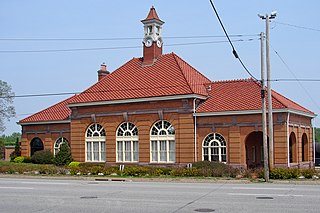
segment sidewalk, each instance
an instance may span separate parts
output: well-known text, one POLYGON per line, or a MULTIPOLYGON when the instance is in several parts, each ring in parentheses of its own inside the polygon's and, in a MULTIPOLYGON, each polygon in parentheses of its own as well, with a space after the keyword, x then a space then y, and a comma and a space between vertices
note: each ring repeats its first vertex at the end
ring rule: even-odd
POLYGON ((66 180, 72 180, 95 181, 103 181, 126 182, 170 182, 193 183, 213 183, 236 184, 247 184, 251 183, 264 184, 280 184, 303 185, 320 185, 320 179, 315 180, 311 179, 304 179, 276 180, 270 179, 269 183, 265 183, 263 179, 248 179, 244 178, 240 179, 224 178, 204 178, 198 177, 200 178, 189 177, 191 178, 183 177, 172 178, 168 177, 154 177, 150 178, 146 177, 147 178, 136 177, 138 178, 132 177, 121 177, 99 176, 58 176, 36 175, 12 174, 0 174, 0 178, 14 178, 37 179, 43 179, 66 180))

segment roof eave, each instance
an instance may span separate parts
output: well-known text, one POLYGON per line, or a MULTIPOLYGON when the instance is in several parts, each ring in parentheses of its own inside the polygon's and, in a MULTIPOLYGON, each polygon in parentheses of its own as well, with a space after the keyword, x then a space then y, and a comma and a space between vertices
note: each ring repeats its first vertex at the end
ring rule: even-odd
POLYGON ((117 100, 105 101, 91 102, 77 103, 69 104, 66 106, 71 107, 91 106, 104 105, 118 104, 135 103, 152 101, 162 101, 173 100, 191 98, 196 98, 204 100, 207 99, 207 96, 196 94, 186 94, 184 95, 176 95, 170 96, 150 97, 145 98, 127 99, 117 100))
MULTIPOLYGON (((205 116, 216 116, 235 115, 240 115, 257 114, 261 114, 262 112, 262 110, 242 110, 240 111, 227 111, 211 112, 207 112, 193 113, 193 115, 198 117, 205 116)), ((317 115, 313 113, 305 112, 297 110, 291 109, 273 109, 273 113, 290 113, 308 117, 313 118, 315 118, 317 115)))
POLYGON ((17 122, 17 124, 22 126, 29 125, 35 125, 50 124, 62 124, 71 123, 71 120, 53 120, 49 121, 42 121, 26 122, 17 122))

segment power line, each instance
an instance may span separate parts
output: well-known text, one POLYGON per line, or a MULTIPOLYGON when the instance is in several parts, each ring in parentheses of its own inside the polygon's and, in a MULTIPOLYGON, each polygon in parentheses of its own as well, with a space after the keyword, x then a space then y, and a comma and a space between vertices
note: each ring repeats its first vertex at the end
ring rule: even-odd
MULTIPOLYGON (((62 52, 68 52, 87 51, 91 51, 110 50, 129 49, 132 49, 141 48, 141 46, 124 46, 122 47, 110 47, 90 48, 80 48, 60 49, 53 49, 33 50, 0 50, 0 53, 43 53, 62 52)), ((178 46, 197 45, 207 44, 224 43, 229 41, 206 41, 204 42, 198 42, 180 43, 168 44, 164 46, 178 46)), ((244 39, 233 40, 233 42, 238 42, 253 41, 258 39, 249 38, 251 39, 242 40, 244 39)))
POLYGON ((241 59, 236 51, 234 46, 224 26, 216 9, 212 1, 213 0, 210 0, 211 5, 222 28, 232 48, 232 52, 236 59, 238 59, 242 66, 245 70, 254 80, 258 81, 258 79, 253 76, 253 75, 247 68, 241 59))
MULTIPOLYGON (((69 95, 73 95, 89 93, 95 93, 112 92, 131 91, 141 90, 148 89, 164 89, 178 87, 182 87, 185 85, 176 85, 172 86, 166 86, 156 87, 152 87, 130 88, 132 89, 129 88, 113 90, 104 90, 88 91, 78 92, 80 91, 69 92, 49 93, 29 94, 20 95, 6 96, 0 96, 0 98, 22 98, 41 97, 60 96, 69 95)), ((296 79, 272 79, 269 81, 282 82, 286 82, 284 81, 291 82, 304 82, 302 81, 311 82, 320 82, 320 79, 300 79, 294 78, 296 79)), ((191 84, 194 86, 203 86, 203 84, 191 84)))
MULTIPOLYGON (((294 73, 290 68, 288 65, 276 50, 271 46, 274 51, 281 61, 285 66, 289 72, 293 75, 294 79, 298 82, 300 86, 305 92, 309 98, 318 109, 320 109, 319 105, 316 102, 309 93, 303 86, 301 83, 303 81, 320 81, 320 79, 298 79, 294 73)), ((290 79, 284 79, 282 80, 287 80, 287 81, 290 79)))
POLYGON ((296 28, 303 29, 307 30, 316 31, 320 32, 320 29, 313 28, 301 26, 296 25, 287 23, 280 22, 274 21, 274 23, 275 23, 288 26, 296 28))
MULTIPOLYGON (((0 38, 0 41, 107 41, 126 40, 141 40, 144 38, 138 37, 120 37, 116 38, 117 37, 113 38, 0 38)), ((225 38, 225 36, 223 35, 193 35, 191 36, 168 36, 163 38, 168 39, 185 39, 204 38, 225 38)), ((236 34, 234 35, 230 35, 230 37, 243 37, 260 36, 257 34, 236 34)))

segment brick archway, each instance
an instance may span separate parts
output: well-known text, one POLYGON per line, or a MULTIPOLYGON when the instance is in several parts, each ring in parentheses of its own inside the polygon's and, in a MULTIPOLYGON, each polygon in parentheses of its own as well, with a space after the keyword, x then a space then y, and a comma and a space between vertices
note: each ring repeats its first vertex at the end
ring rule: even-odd
POLYGON ((297 157, 297 149, 296 136, 294 132, 291 132, 289 139, 289 155, 290 163, 296 163, 298 162, 297 157))
POLYGON ((44 150, 44 146, 42 140, 40 138, 36 137, 37 138, 33 138, 30 144, 31 154, 30 156, 34 156, 32 155, 37 151, 39 151, 44 150))
POLYGON ((246 156, 246 160, 247 168, 256 168, 263 167, 264 164, 263 159, 263 133, 260 131, 254 131, 256 132, 251 132, 246 138, 245 142, 246 156))
POLYGON ((305 133, 303 133, 302 138, 302 161, 308 161, 309 157, 308 159, 309 156, 308 155, 308 141, 307 134, 305 133))

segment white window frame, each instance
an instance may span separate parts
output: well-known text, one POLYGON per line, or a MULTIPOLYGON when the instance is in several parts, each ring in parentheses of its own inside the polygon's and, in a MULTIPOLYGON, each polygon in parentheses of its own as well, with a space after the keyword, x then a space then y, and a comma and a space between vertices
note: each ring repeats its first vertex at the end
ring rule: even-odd
POLYGON ((224 138, 221 134, 217 133, 209 133, 205 138, 202 145, 202 160, 204 160, 204 157, 205 149, 207 149, 208 161, 212 161, 211 156, 211 148, 218 149, 218 156, 219 162, 227 163, 227 149, 226 142, 224 138), (224 162, 222 156, 225 155, 225 160, 224 162), (223 153, 223 148, 225 152, 225 154, 223 154, 223 153), (214 145, 215 143, 219 145, 218 146, 214 145))
POLYGON ((157 122, 151 127, 150 134, 150 162, 153 163, 175 163, 176 153, 175 132, 173 125, 169 122, 165 120, 161 120, 157 122), (161 143, 165 142, 165 151, 161 152, 161 143), (160 153, 164 153, 165 160, 161 159, 162 156, 164 156, 160 153), (153 130, 157 131, 156 135, 152 134, 153 130), (153 159, 153 154, 155 154, 157 159, 153 159), (159 125, 160 123, 160 127, 159 129, 159 125), (174 131, 173 133, 172 135, 172 131, 174 131), (166 123, 167 127, 165 125, 166 123), (152 145, 155 144, 155 146, 152 145), (173 148, 172 146, 173 143, 173 148))
POLYGON ((106 160, 106 134, 104 129, 101 124, 95 123, 93 124, 92 124, 87 128, 85 138, 85 161, 88 162, 105 162, 106 160), (98 158, 96 161, 94 158, 94 144, 97 143, 98 143, 98 158), (91 159, 88 159, 88 147, 90 147, 90 153, 91 159), (101 149, 104 147, 104 150, 101 149), (89 133, 91 133, 91 137, 90 135, 89 133), (90 128, 93 127, 93 129, 90 128))
POLYGON ((54 157, 60 150, 61 145, 65 143, 69 146, 69 144, 68 140, 64 137, 60 137, 55 141, 54 146, 54 150, 53 148, 54 153, 54 157))
POLYGON ((128 122, 127 122, 120 124, 116 132, 116 162, 138 162, 139 160, 139 144, 138 129, 135 124, 128 122), (126 150, 126 144, 130 144, 130 150, 126 150), (119 148, 119 144, 121 144, 122 149, 120 151, 119 148), (121 154, 121 159, 119 159, 119 154, 121 154), (127 157, 131 157, 128 161, 127 157), (135 145, 136 149, 135 151, 134 147, 135 145), (129 154, 130 156, 127 155, 129 154))

